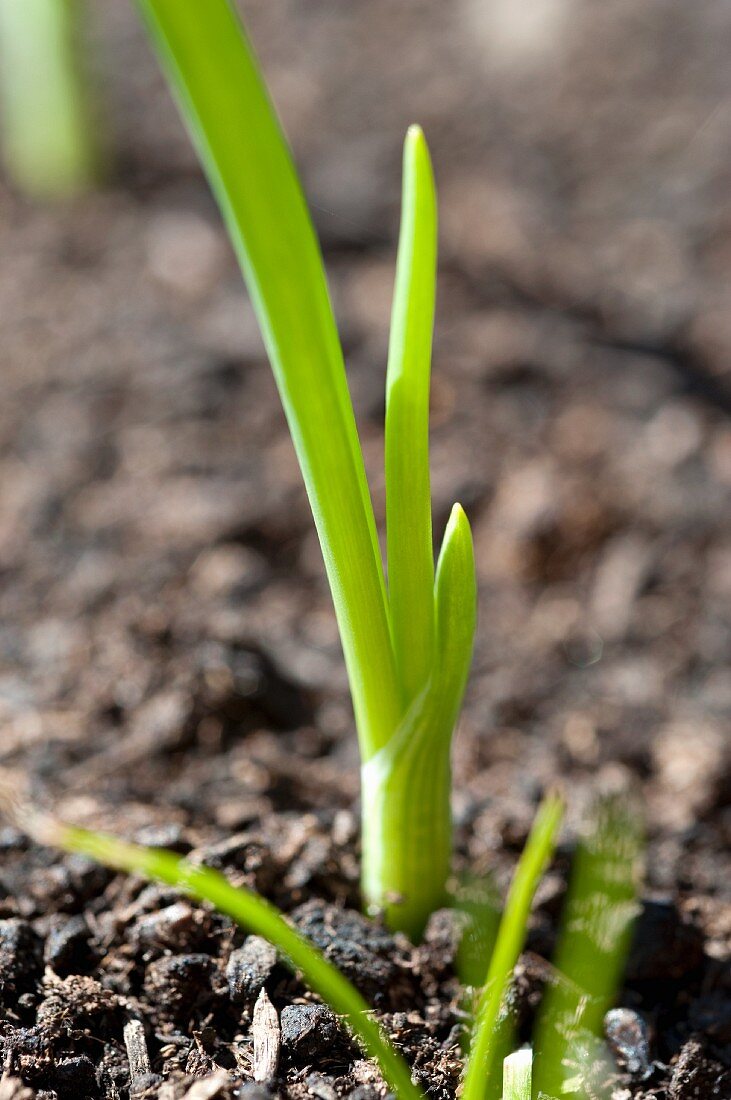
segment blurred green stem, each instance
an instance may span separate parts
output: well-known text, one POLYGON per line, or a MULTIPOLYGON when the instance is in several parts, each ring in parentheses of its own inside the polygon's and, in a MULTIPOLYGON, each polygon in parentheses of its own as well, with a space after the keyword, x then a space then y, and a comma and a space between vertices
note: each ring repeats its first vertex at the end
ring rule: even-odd
POLYGON ((16 185, 33 198, 61 198, 83 191, 94 183, 98 165, 92 118, 80 56, 78 33, 83 9, 80 0, 0 0, 0 89, 2 97, 4 159, 7 171, 16 185))

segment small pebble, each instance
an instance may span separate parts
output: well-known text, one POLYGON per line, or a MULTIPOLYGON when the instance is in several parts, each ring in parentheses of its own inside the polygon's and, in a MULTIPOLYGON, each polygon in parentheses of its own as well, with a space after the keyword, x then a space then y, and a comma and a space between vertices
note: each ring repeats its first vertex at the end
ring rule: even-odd
POLYGON ((14 917, 0 920, 0 1002, 6 993, 30 991, 41 974, 41 941, 32 927, 27 921, 14 917))
POLYGON ((60 977, 66 977, 73 973, 86 973, 94 961, 94 953, 89 942, 90 932, 84 915, 76 915, 68 918, 55 918, 44 946, 44 962, 60 977))
POLYGON ((130 1086, 130 1095, 136 1098, 148 1093, 154 1093, 163 1082, 163 1078, 158 1074, 151 1072, 135 1077, 130 1086))
POLYGON ((337 1019, 331 1011, 324 1006, 315 1004, 287 1005, 282 1011, 280 1019, 283 1046, 300 1060, 308 1061, 321 1055, 342 1037, 337 1019))
POLYGON ((265 1083, 260 1083, 249 1081, 243 1083, 238 1091, 239 1100, 271 1100, 272 1095, 265 1083))
POLYGON ((205 914, 200 911, 195 911, 188 903, 180 901, 165 907, 157 912, 141 916, 130 931, 131 938, 144 945, 155 945, 165 947, 178 952, 196 948, 207 936, 209 923, 205 914))
POLYGON ((231 1000, 235 1003, 239 1003, 256 998, 268 979, 277 961, 276 950, 269 942, 259 936, 249 936, 243 946, 232 951, 226 968, 226 976, 231 1000))
POLYGON ((321 1100, 337 1100, 337 1095, 332 1078, 321 1074, 313 1073, 308 1075, 305 1081, 309 1093, 321 1100))
POLYGON ((645 1078, 651 1073, 649 1061, 649 1042, 645 1022, 636 1012, 627 1008, 615 1008, 606 1013, 604 1020, 604 1030, 611 1049, 630 1075, 645 1078))

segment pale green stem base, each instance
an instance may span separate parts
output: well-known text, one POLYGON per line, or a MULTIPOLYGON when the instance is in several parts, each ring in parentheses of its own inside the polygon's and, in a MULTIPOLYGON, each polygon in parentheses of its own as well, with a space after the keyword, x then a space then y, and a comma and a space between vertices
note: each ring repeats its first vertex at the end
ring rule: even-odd
POLYGON ((446 903, 446 881, 450 872, 452 848, 450 796, 451 785, 450 744, 436 745, 417 735, 405 743, 398 737, 369 760, 361 769, 362 799, 362 890, 367 911, 372 914, 383 913, 389 928, 405 932, 415 942, 421 937, 429 915, 446 903))

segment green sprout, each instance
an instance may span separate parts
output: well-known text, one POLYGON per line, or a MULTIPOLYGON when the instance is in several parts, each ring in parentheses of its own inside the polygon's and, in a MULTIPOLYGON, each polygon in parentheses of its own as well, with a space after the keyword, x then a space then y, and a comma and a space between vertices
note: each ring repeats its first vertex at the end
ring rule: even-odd
POLYGON ((564 810, 562 799, 557 796, 548 796, 540 806, 512 882, 499 927, 486 978, 476 1012, 468 1066, 461 1100, 492 1100, 500 1095, 499 1069, 505 1053, 506 1037, 500 1013, 513 971, 525 941, 529 916, 536 889, 553 853, 564 810))
POLYGON ((594 809, 586 836, 580 841, 572 868, 567 899, 563 908, 554 964, 560 980, 549 985, 544 995, 535 1032, 535 1060, 534 1077, 539 1093, 559 1097, 568 1093, 587 1097, 601 1090, 588 1088, 587 1079, 610 1061, 601 1037, 605 1013, 611 1008, 621 983, 638 910, 638 888, 642 873, 643 833, 639 813, 622 797, 602 798, 594 809))
POLYGON ((207 0, 204 6, 172 0, 136 0, 226 221, 260 324, 312 508, 331 589, 350 684, 362 761, 363 893, 368 911, 383 911, 390 926, 418 939, 431 912, 444 902, 451 860, 450 748, 471 661, 476 615, 476 588, 470 525, 457 504, 447 525, 435 573, 432 545, 428 450, 428 396, 436 262, 436 220, 434 186, 427 144, 419 127, 409 129, 404 148, 403 204, 387 378, 386 453, 388 588, 386 582, 360 444, 320 250, 292 158, 244 30, 229 0, 207 0))
POLYGON ((532 1092, 532 1067, 533 1055, 530 1047, 518 1049, 503 1060, 503 1085, 502 1100, 531 1100, 532 1092))
POLYGON ((62 198, 85 190, 95 181, 98 167, 98 154, 79 45, 81 0, 0 0, 0 97, 2 101, 4 158, 8 173, 18 187, 33 198, 62 198))

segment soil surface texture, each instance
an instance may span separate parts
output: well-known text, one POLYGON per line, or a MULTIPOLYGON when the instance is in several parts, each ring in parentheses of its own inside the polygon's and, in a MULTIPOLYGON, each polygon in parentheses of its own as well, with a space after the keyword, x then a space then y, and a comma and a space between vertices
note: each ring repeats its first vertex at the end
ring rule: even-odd
MULTIPOLYGON (((299 162, 322 240, 377 512, 383 518, 382 430, 385 363, 398 215, 401 137, 410 121, 421 121, 431 143, 440 195, 441 253, 432 401, 434 528, 439 538, 453 500, 462 501, 473 523, 480 585, 480 621, 474 666, 454 751, 457 869, 508 883, 542 792, 559 782, 571 797, 563 843, 540 891, 511 996, 526 1040, 550 960, 576 832, 597 791, 632 791, 645 808, 648 850, 642 910, 619 1004, 624 1027, 609 1029, 613 1100, 731 1098, 730 620, 731 366, 731 206, 729 134, 731 14, 725 0, 510 1, 248 0, 243 7, 299 162)), ((454 1098, 460 1078, 461 991, 455 973, 455 921, 440 911, 417 948, 358 913, 358 757, 340 647, 312 521, 257 326, 217 213, 129 4, 97 0, 89 33, 113 159, 106 188, 66 207, 35 207, 0 185, 2 380, 0 418, 0 766, 27 777, 39 802, 66 819, 195 855, 276 902, 358 985, 431 1097, 454 1098)), ((0 827, 0 1100, 287 1098, 375 1100, 386 1092, 378 1075, 329 1011, 284 969, 268 946, 178 895, 35 845, 6 824, 0 827), (255 1081, 254 1030, 271 1020, 281 1048, 264 1081, 255 1081)))

